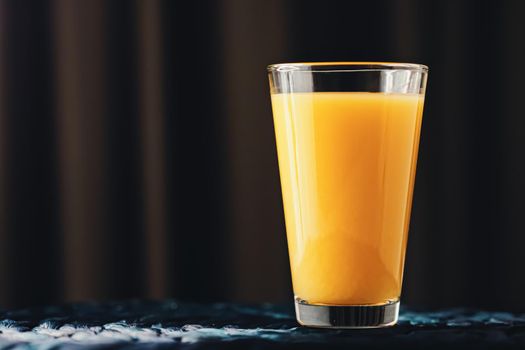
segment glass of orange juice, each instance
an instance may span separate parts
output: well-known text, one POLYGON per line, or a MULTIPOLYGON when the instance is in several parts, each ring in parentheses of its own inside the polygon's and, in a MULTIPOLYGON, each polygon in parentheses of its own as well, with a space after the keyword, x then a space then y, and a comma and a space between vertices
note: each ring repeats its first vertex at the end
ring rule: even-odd
POLYGON ((365 328, 389 326, 397 323, 405 254, 428 68, 417 64, 370 62, 329 62, 325 63, 304 63, 276 64, 268 67, 288 244, 297 319, 301 325, 316 327, 343 328, 365 328))

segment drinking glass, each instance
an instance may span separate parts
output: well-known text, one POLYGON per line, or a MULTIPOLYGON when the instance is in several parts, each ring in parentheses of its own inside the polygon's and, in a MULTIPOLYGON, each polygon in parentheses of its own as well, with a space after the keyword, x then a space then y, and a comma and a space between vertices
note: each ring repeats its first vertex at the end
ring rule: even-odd
POLYGON ((365 328, 389 326, 397 322, 414 181, 428 67, 416 64, 372 62, 277 63, 268 67, 288 244, 297 319, 301 325, 316 327, 343 328, 365 328))

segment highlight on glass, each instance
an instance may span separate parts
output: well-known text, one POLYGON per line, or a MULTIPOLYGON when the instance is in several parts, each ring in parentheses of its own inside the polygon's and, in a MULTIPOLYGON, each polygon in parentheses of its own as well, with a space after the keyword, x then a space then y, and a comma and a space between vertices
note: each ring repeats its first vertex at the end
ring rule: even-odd
POLYGON ((417 158, 428 68, 418 64, 372 62, 329 62, 325 63, 295 63, 270 65, 268 69, 290 260, 297 320, 302 325, 315 327, 364 328, 390 326, 397 322, 417 158))

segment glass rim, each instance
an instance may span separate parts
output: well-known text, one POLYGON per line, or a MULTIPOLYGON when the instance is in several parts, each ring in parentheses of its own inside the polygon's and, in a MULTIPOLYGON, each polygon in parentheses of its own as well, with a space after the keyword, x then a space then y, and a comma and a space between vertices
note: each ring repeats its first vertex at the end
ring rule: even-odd
POLYGON ((308 62, 286 63, 280 63, 268 65, 267 69, 269 73, 274 72, 356 72, 371 71, 394 70, 404 70, 428 72, 428 66, 422 64, 394 62, 364 62, 356 61, 357 62, 346 61, 336 62, 308 62))

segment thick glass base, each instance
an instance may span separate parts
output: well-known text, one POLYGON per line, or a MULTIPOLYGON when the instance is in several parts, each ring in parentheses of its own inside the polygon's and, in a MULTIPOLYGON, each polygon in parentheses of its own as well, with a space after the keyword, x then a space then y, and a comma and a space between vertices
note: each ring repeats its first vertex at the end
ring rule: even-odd
POLYGON ((319 305, 309 304, 304 301, 296 299, 295 304, 296 316, 299 323, 304 326, 326 328, 377 328, 391 326, 397 324, 399 309, 399 301, 395 301, 379 305, 332 306, 328 305, 319 305))

